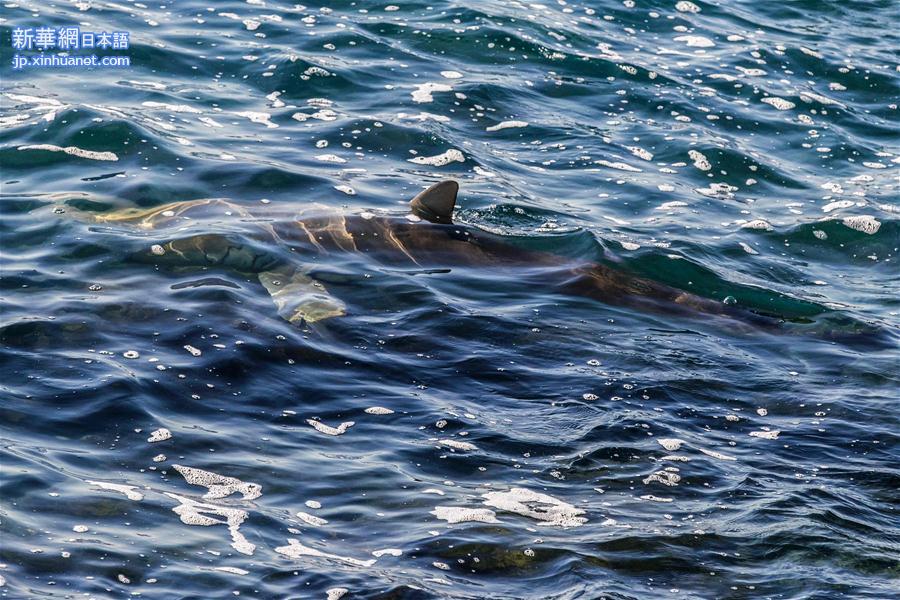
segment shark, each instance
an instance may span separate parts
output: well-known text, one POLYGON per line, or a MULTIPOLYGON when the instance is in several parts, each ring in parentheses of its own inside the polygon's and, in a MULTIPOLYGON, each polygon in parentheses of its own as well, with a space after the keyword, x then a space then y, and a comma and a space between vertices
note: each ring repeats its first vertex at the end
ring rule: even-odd
POLYGON ((658 312, 724 317, 770 328, 779 318, 708 298, 592 260, 582 260, 512 244, 509 236, 454 221, 459 185, 455 180, 443 180, 412 197, 406 213, 346 212, 318 205, 301 208, 272 204, 252 207, 226 199, 189 200, 148 208, 130 208, 90 214, 93 222, 139 228, 151 236, 166 236, 134 255, 141 262, 226 269, 254 276, 270 295, 278 315, 295 325, 309 325, 348 314, 348 305, 328 289, 328 282, 316 277, 315 267, 339 255, 354 255, 387 268, 439 274, 452 274, 454 269, 475 268, 549 287, 564 295, 582 297, 608 304, 658 312), (195 223, 214 224, 197 234, 191 230, 195 223), (283 251, 273 252, 273 243, 283 251))

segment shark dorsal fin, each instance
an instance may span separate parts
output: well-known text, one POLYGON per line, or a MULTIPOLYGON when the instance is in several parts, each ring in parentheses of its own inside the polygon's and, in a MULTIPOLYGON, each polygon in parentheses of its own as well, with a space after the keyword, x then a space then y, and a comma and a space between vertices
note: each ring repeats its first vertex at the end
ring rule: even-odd
POLYGON ((455 205, 459 186, 457 182, 452 180, 446 180, 433 185, 420 193, 411 200, 410 205, 412 212, 419 217, 433 223, 452 224, 452 215, 455 205))

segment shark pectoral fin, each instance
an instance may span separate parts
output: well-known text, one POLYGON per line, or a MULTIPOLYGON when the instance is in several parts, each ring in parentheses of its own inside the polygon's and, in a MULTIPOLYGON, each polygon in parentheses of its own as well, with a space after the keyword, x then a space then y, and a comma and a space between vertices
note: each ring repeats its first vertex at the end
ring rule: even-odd
POLYGON ((326 288, 320 283, 298 271, 291 273, 275 271, 267 271, 259 274, 259 280, 271 296, 276 306, 279 316, 292 323, 299 324, 304 321, 309 324, 332 317, 342 316, 346 314, 346 307, 344 303, 329 294, 326 288))

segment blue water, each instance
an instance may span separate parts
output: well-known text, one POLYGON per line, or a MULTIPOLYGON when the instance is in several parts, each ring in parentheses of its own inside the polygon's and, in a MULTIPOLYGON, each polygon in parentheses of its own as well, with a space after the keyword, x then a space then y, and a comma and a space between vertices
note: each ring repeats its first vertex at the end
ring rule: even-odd
POLYGON ((0 596, 7 598, 326 598, 460 598, 888 598, 900 596, 900 417, 900 277, 899 14, 896 2, 500 2, 296 3, 272 1, 85 2, 5 3, 0 24, 0 144, 2 227, 0 596), (324 210, 405 218, 410 197, 444 178, 461 183, 455 219, 461 231, 504 236, 521 256, 557 256, 564 267, 598 263, 631 281, 663 284, 729 309, 720 314, 627 302, 615 290, 599 298, 570 293, 564 282, 523 266, 394 264, 351 252, 310 257, 259 233, 259 223, 223 213, 141 223, 141 216, 171 204, 214 197, 285 228, 303 211, 324 210), (287 322, 253 270, 147 250, 204 233, 299 264, 347 313, 315 322, 287 322), (103 52, 131 57, 128 68, 13 68, 12 29, 45 26, 130 32, 130 49, 103 52), (447 165, 426 160, 451 151, 447 165))

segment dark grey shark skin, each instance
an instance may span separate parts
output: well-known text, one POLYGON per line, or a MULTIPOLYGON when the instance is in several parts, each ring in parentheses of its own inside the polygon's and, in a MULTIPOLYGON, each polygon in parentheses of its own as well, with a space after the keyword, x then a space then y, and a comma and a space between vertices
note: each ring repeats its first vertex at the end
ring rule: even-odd
POLYGON ((448 179, 432 186, 415 197, 410 203, 411 215, 335 214, 304 215, 299 220, 273 222, 272 231, 279 241, 289 247, 299 256, 358 253, 389 268, 431 269, 476 268, 480 270, 498 270, 500 275, 539 282, 564 294, 586 297, 609 304, 629 306, 656 312, 701 313, 743 318, 758 323, 763 320, 759 317, 651 280, 639 278, 594 262, 579 262, 551 253, 530 251, 513 245, 504 237, 472 227, 453 223, 452 217, 459 185, 448 179))
POLYGON ((705 299, 665 285, 591 262, 580 262, 549 253, 529 251, 511 244, 501 236, 463 225, 412 221, 404 216, 323 215, 294 222, 281 222, 273 226, 279 240, 301 257, 315 255, 321 259, 328 255, 349 252, 359 253, 386 267, 401 269, 450 269, 465 267, 499 271, 498 275, 538 280, 564 294, 587 297, 609 304, 682 312, 698 311, 710 314, 729 315, 727 305, 705 299))
POLYGON ((148 210, 131 209, 94 216, 95 222, 124 223, 144 229, 177 231, 186 222, 211 222, 224 231, 187 236, 156 245, 137 258, 146 262, 219 267, 256 275, 272 296, 280 315, 293 323, 310 322, 345 314, 343 302, 329 294, 323 284, 306 275, 311 267, 327 263, 329 255, 356 254, 391 269, 446 270, 469 267, 539 284, 562 294, 585 297, 606 303, 656 312, 727 316, 758 325, 774 324, 774 320, 593 262, 581 262, 550 253, 531 251, 512 245, 502 236, 451 221, 459 184, 445 180, 420 193, 410 203, 411 215, 341 214, 328 209, 307 209, 299 214, 283 207, 253 209, 225 200, 205 200, 176 203, 148 210), (266 249, 275 241, 290 251, 280 256, 266 249), (242 225, 228 234, 229 222, 238 221, 242 225), (292 260, 286 262, 283 255, 288 253, 292 260))

